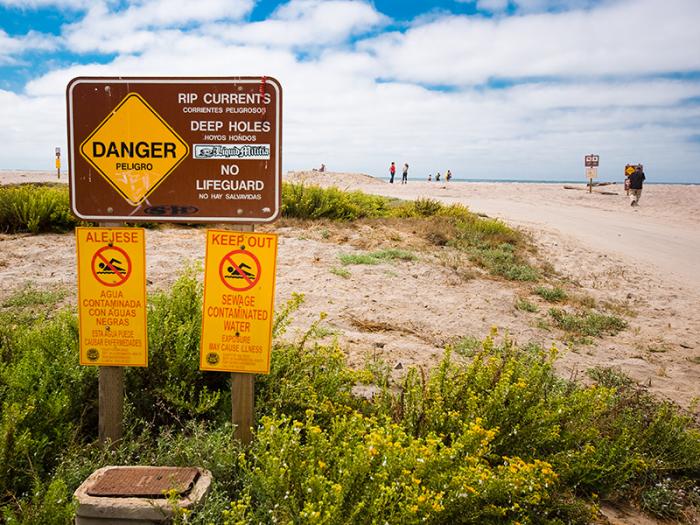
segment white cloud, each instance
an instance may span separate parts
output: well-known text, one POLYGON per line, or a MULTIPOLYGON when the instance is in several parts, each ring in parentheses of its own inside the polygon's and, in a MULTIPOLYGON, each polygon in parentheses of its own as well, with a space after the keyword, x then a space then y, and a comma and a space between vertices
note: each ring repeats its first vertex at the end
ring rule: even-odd
POLYGON ((71 50, 80 52, 125 53, 141 52, 151 46, 161 38, 161 32, 173 28, 181 28, 191 24, 207 23, 218 20, 237 20, 247 15, 254 5, 253 0, 199 0, 195 2, 190 0, 146 0, 130 4, 127 8, 113 12, 110 5, 103 1, 93 2, 85 17, 81 20, 65 28, 66 43, 71 50))
POLYGON ((26 10, 47 7, 53 7, 73 9, 80 9, 88 6, 94 1, 90 0, 0 0, 0 5, 6 6, 12 8, 18 8, 26 10))
POLYGON ((207 34, 218 35, 223 41, 254 45, 300 47, 319 47, 343 42, 351 36, 362 33, 386 23, 388 19, 375 10, 371 5, 365 2, 338 0, 292 0, 276 10, 269 19, 259 22, 227 26, 221 25, 205 28, 207 34))
POLYGON ((700 69, 700 35, 695 22, 700 16, 700 3, 694 0, 676 0, 672 5, 654 0, 631 0, 589 11, 574 11, 492 19, 477 17, 453 16, 441 18, 430 23, 412 28, 402 35, 385 35, 364 41, 360 47, 375 54, 382 62, 386 78, 436 84, 458 85, 479 84, 494 78, 552 77, 584 77, 606 75, 641 75, 666 72, 691 71, 700 69))
POLYGON ((476 3, 478 9, 482 10, 498 12, 505 10, 509 4, 509 0, 478 0, 476 3))
POLYGON ((49 51, 57 48, 57 38, 52 35, 43 34, 33 31, 21 36, 10 36, 0 28, 0 65, 17 63, 22 55, 27 52, 36 50, 49 51))

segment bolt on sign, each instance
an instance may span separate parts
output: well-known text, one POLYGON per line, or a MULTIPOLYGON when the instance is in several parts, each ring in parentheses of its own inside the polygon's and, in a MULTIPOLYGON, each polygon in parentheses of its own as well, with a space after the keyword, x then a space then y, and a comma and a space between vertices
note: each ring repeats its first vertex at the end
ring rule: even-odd
POLYGON ((277 234, 255 233, 215 230, 208 230, 205 263, 204 296, 200 350, 200 370, 269 374, 270 361, 277 247, 277 234))
POLYGON ((69 172, 71 207, 74 214, 83 219, 99 221, 198 222, 237 222, 246 224, 272 222, 280 212, 281 190, 281 135, 282 90, 278 81, 269 77, 203 78, 84 78, 72 79, 67 88, 69 172))
POLYGON ((148 366, 146 311, 145 244, 144 230, 140 228, 94 228, 76 227, 78 272, 79 330, 80 361, 82 365, 117 366, 148 366))

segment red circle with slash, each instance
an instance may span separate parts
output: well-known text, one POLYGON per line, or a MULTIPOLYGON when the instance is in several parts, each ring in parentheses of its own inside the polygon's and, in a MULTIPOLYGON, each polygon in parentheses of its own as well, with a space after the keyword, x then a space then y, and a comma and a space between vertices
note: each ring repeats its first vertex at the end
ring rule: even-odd
POLYGON ((94 276, 99 283, 106 286, 113 287, 119 286, 125 283, 132 273, 132 266, 130 258, 126 251, 121 248, 114 246, 105 246, 96 251, 92 259, 91 268, 94 276))
POLYGON ((253 253, 246 250, 236 250, 230 252, 223 257, 219 266, 219 274, 222 281, 228 288, 234 291, 239 292, 250 290, 259 282, 261 273, 261 265, 258 259, 253 253))

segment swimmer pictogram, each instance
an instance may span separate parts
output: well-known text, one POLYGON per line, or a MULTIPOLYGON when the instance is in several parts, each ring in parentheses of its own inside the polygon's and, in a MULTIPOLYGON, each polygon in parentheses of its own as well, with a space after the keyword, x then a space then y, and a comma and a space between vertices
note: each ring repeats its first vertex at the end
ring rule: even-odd
POLYGON ((113 287, 121 285, 128 280, 131 274, 132 266, 131 261, 126 251, 118 247, 109 245, 101 248, 94 254, 91 265, 92 271, 95 278, 99 283, 106 286, 113 287))
POLYGON ((242 249, 230 252, 223 257, 219 266, 219 275, 222 281, 229 289, 239 292, 249 290, 255 286, 260 280, 261 268, 259 260, 252 252, 242 249))

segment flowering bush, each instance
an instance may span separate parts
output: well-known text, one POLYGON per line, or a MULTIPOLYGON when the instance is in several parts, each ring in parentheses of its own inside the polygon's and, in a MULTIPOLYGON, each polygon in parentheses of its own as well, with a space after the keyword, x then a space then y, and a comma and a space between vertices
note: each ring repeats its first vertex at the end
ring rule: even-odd
POLYGON ((318 425, 313 411, 309 409, 303 422, 284 417, 263 417, 252 449, 238 458, 245 473, 244 490, 224 513, 227 523, 291 522, 316 523, 485 523, 505 520, 526 523, 546 508, 557 477, 549 464, 536 460, 529 463, 517 457, 505 458, 494 466, 488 459, 496 432, 483 427, 480 421, 465 422, 459 438, 448 444, 439 436, 412 437, 401 426, 386 419, 355 414, 334 417, 327 429, 318 425))

